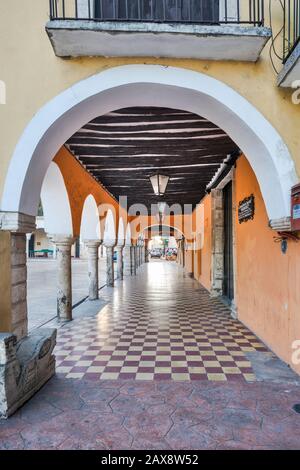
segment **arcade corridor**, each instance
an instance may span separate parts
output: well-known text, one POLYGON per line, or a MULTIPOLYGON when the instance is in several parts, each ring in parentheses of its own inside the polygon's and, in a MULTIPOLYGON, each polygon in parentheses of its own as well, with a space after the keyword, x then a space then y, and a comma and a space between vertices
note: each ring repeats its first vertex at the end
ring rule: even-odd
POLYGON ((206 380, 223 381, 239 378, 251 381, 255 379, 251 365, 244 353, 258 351, 267 351, 264 345, 245 327, 239 322, 231 318, 229 310, 218 300, 211 299, 207 291, 183 272, 182 268, 173 262, 153 261, 140 268, 136 277, 127 278, 116 286, 114 291, 107 289, 103 292, 109 303, 96 315, 75 320, 59 330, 56 351, 57 373, 69 378, 158 380, 206 380))

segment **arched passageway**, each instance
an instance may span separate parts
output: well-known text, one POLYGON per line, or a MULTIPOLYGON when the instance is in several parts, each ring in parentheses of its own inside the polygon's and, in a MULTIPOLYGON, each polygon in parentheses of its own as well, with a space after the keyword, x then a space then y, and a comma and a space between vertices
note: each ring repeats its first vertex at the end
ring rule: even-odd
POLYGON ((208 76, 183 69, 168 67, 142 65, 115 67, 79 83, 55 98, 41 110, 28 125, 15 150, 9 169, 1 204, 1 210, 36 215, 42 182, 49 164, 59 149, 75 132, 92 119, 117 109, 133 106, 162 106, 172 108, 176 102, 176 108, 203 116, 216 124, 226 132, 246 155, 257 177, 267 209, 269 220, 282 220, 283 227, 289 214, 289 190, 298 180, 295 171, 293 161, 285 144, 278 133, 256 109, 240 95, 226 85, 208 76))
MULTIPOLYGON (((64 179, 52 161, 61 146, 79 165, 84 179, 87 173, 105 190, 114 204, 103 203, 73 187, 74 199, 82 209, 81 234, 89 253, 89 300, 98 300, 98 251, 102 240, 106 250, 107 288, 115 287, 114 261, 117 261, 119 300, 114 304, 113 293, 107 311, 112 313, 112 319, 106 316, 99 320, 106 340, 100 346, 105 348, 116 325, 115 319, 121 322, 120 331, 126 332, 123 322, 133 322, 133 329, 137 330, 141 315, 149 331, 153 328, 151 310, 155 311, 157 344, 148 346, 153 335, 144 334, 144 340, 152 355, 152 362, 143 357, 143 344, 130 344, 138 359, 131 361, 125 356, 115 365, 112 351, 106 365, 89 364, 99 378, 129 378, 189 380, 206 377, 213 380, 227 380, 231 374, 239 374, 249 379, 253 378, 251 367, 245 359, 242 348, 239 362, 247 362, 247 366, 222 364, 211 342, 207 347, 216 357, 217 367, 206 358, 192 313, 197 312, 197 321, 205 331, 206 320, 201 313, 202 307, 212 315, 216 303, 209 297, 226 297, 232 312, 218 300, 217 307, 223 316, 222 328, 229 326, 250 335, 247 329, 230 317, 230 313, 244 315, 245 323, 251 322, 245 305, 244 287, 238 284, 237 273, 254 272, 252 260, 237 253, 236 244, 252 253, 257 244, 237 225, 252 219, 258 213, 256 231, 261 230, 263 243, 268 244, 273 234, 272 229, 289 230, 289 190, 297 180, 292 158, 280 135, 250 103, 224 84, 204 75, 181 69, 152 66, 127 66, 105 71, 78 84, 57 97, 43 108, 27 127, 15 151, 8 173, 1 205, 7 230, 24 235, 35 217, 41 191, 45 212, 54 215, 49 221, 49 231, 55 230, 53 241, 57 248, 59 266, 58 285, 58 315, 61 323, 72 320, 71 247, 74 242, 74 226, 65 187, 58 188, 64 179), (144 228, 158 224, 159 233, 165 223, 175 229, 173 235, 178 232, 179 263, 147 265, 147 239, 144 228), (242 221, 236 207, 243 203, 250 212, 242 221), (124 273, 129 287, 123 291, 120 286, 124 273), (169 203, 171 213, 166 214, 161 203, 169 203), (188 321, 192 324, 185 341, 185 325, 188 321), (10 225, 10 214, 14 214, 13 223, 20 224, 16 229, 10 225), (175 332, 182 336, 182 341, 176 347, 175 332), (202 356, 203 366, 189 357, 202 356), (244 176, 252 185, 239 185, 244 176), (156 207, 155 214, 147 214, 152 204, 156 207), (165 126, 159 137, 156 130, 159 125, 165 126), (177 348, 176 359, 172 358, 172 348, 177 348), (199 303, 195 304, 193 297, 196 290, 199 303), (177 216, 182 221, 179 226, 174 221, 177 216), (177 324, 173 330, 174 311, 177 324), (165 353, 162 361, 159 351, 165 353), (124 132, 124 126, 132 128, 124 132)), ((68 370, 63 358, 59 363, 69 377, 82 377, 92 371, 68 370)), ((266 282, 257 300, 263 315, 268 286, 266 282)), ((253 333, 251 347, 255 351, 266 351, 253 333)), ((262 337, 272 338, 272 331, 262 329, 262 337)), ((261 278, 265 276, 268 260, 264 259, 261 278)), ((219 347, 229 350, 222 338, 218 338, 219 347)), ((254 287, 258 280, 253 274, 249 281, 254 287)), ((21 339, 27 331, 25 327, 20 333, 21 339)), ((82 325, 94 323, 83 319, 82 325)), ((279 256, 276 252, 276 261, 279 266, 279 256)), ((286 335, 285 344, 291 339, 286 335)))

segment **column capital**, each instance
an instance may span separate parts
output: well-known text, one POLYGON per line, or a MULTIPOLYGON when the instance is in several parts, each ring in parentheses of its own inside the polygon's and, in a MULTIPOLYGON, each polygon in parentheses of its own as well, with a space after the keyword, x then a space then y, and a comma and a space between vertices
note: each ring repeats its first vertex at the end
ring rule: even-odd
POLYGON ((102 240, 98 239, 99 240, 95 239, 87 239, 89 240, 84 240, 84 244, 85 244, 87 248, 100 248, 98 247, 102 244, 102 240))
POLYGON ((68 248, 72 246, 74 243, 76 239, 76 238, 70 235, 66 235, 53 234, 49 235, 49 237, 51 240, 56 246, 68 248))
POLYGON ((0 230, 9 231, 19 233, 31 233, 36 230, 36 220, 35 216, 30 215, 17 212, 0 212, 0 230))
POLYGON ((103 246, 104 244, 105 248, 114 248, 116 244, 116 241, 111 239, 108 239, 103 241, 103 246))

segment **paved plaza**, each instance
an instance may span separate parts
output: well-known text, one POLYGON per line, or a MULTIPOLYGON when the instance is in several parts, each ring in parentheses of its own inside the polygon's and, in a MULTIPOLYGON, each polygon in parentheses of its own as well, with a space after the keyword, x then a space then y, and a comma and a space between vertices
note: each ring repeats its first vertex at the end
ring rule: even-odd
MULTIPOLYGON (((57 263, 55 259, 28 259, 28 318, 29 330, 39 327, 46 324, 56 316, 56 309, 57 285, 56 281, 57 271, 57 263)), ((88 295, 88 271, 87 260, 83 259, 72 259, 72 289, 73 299, 72 304, 75 305, 88 295)), ((100 258, 99 263, 99 288, 105 285, 106 281, 106 258, 100 258)))

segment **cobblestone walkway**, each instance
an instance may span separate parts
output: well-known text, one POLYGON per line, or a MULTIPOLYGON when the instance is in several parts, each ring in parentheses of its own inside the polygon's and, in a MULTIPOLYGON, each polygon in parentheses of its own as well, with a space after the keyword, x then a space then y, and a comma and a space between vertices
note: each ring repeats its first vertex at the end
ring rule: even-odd
POLYGON ((142 267, 135 278, 129 278, 107 293, 109 303, 95 316, 78 319, 59 330, 56 352, 57 364, 57 372, 63 374, 68 378, 73 378, 158 380, 206 380, 223 381, 240 378, 250 381, 255 379, 251 365, 243 353, 255 351, 267 351, 264 345, 245 327, 239 322, 231 318, 229 310, 218 300, 212 300, 207 292, 195 281, 184 275, 182 270, 175 263, 153 262, 142 267))

